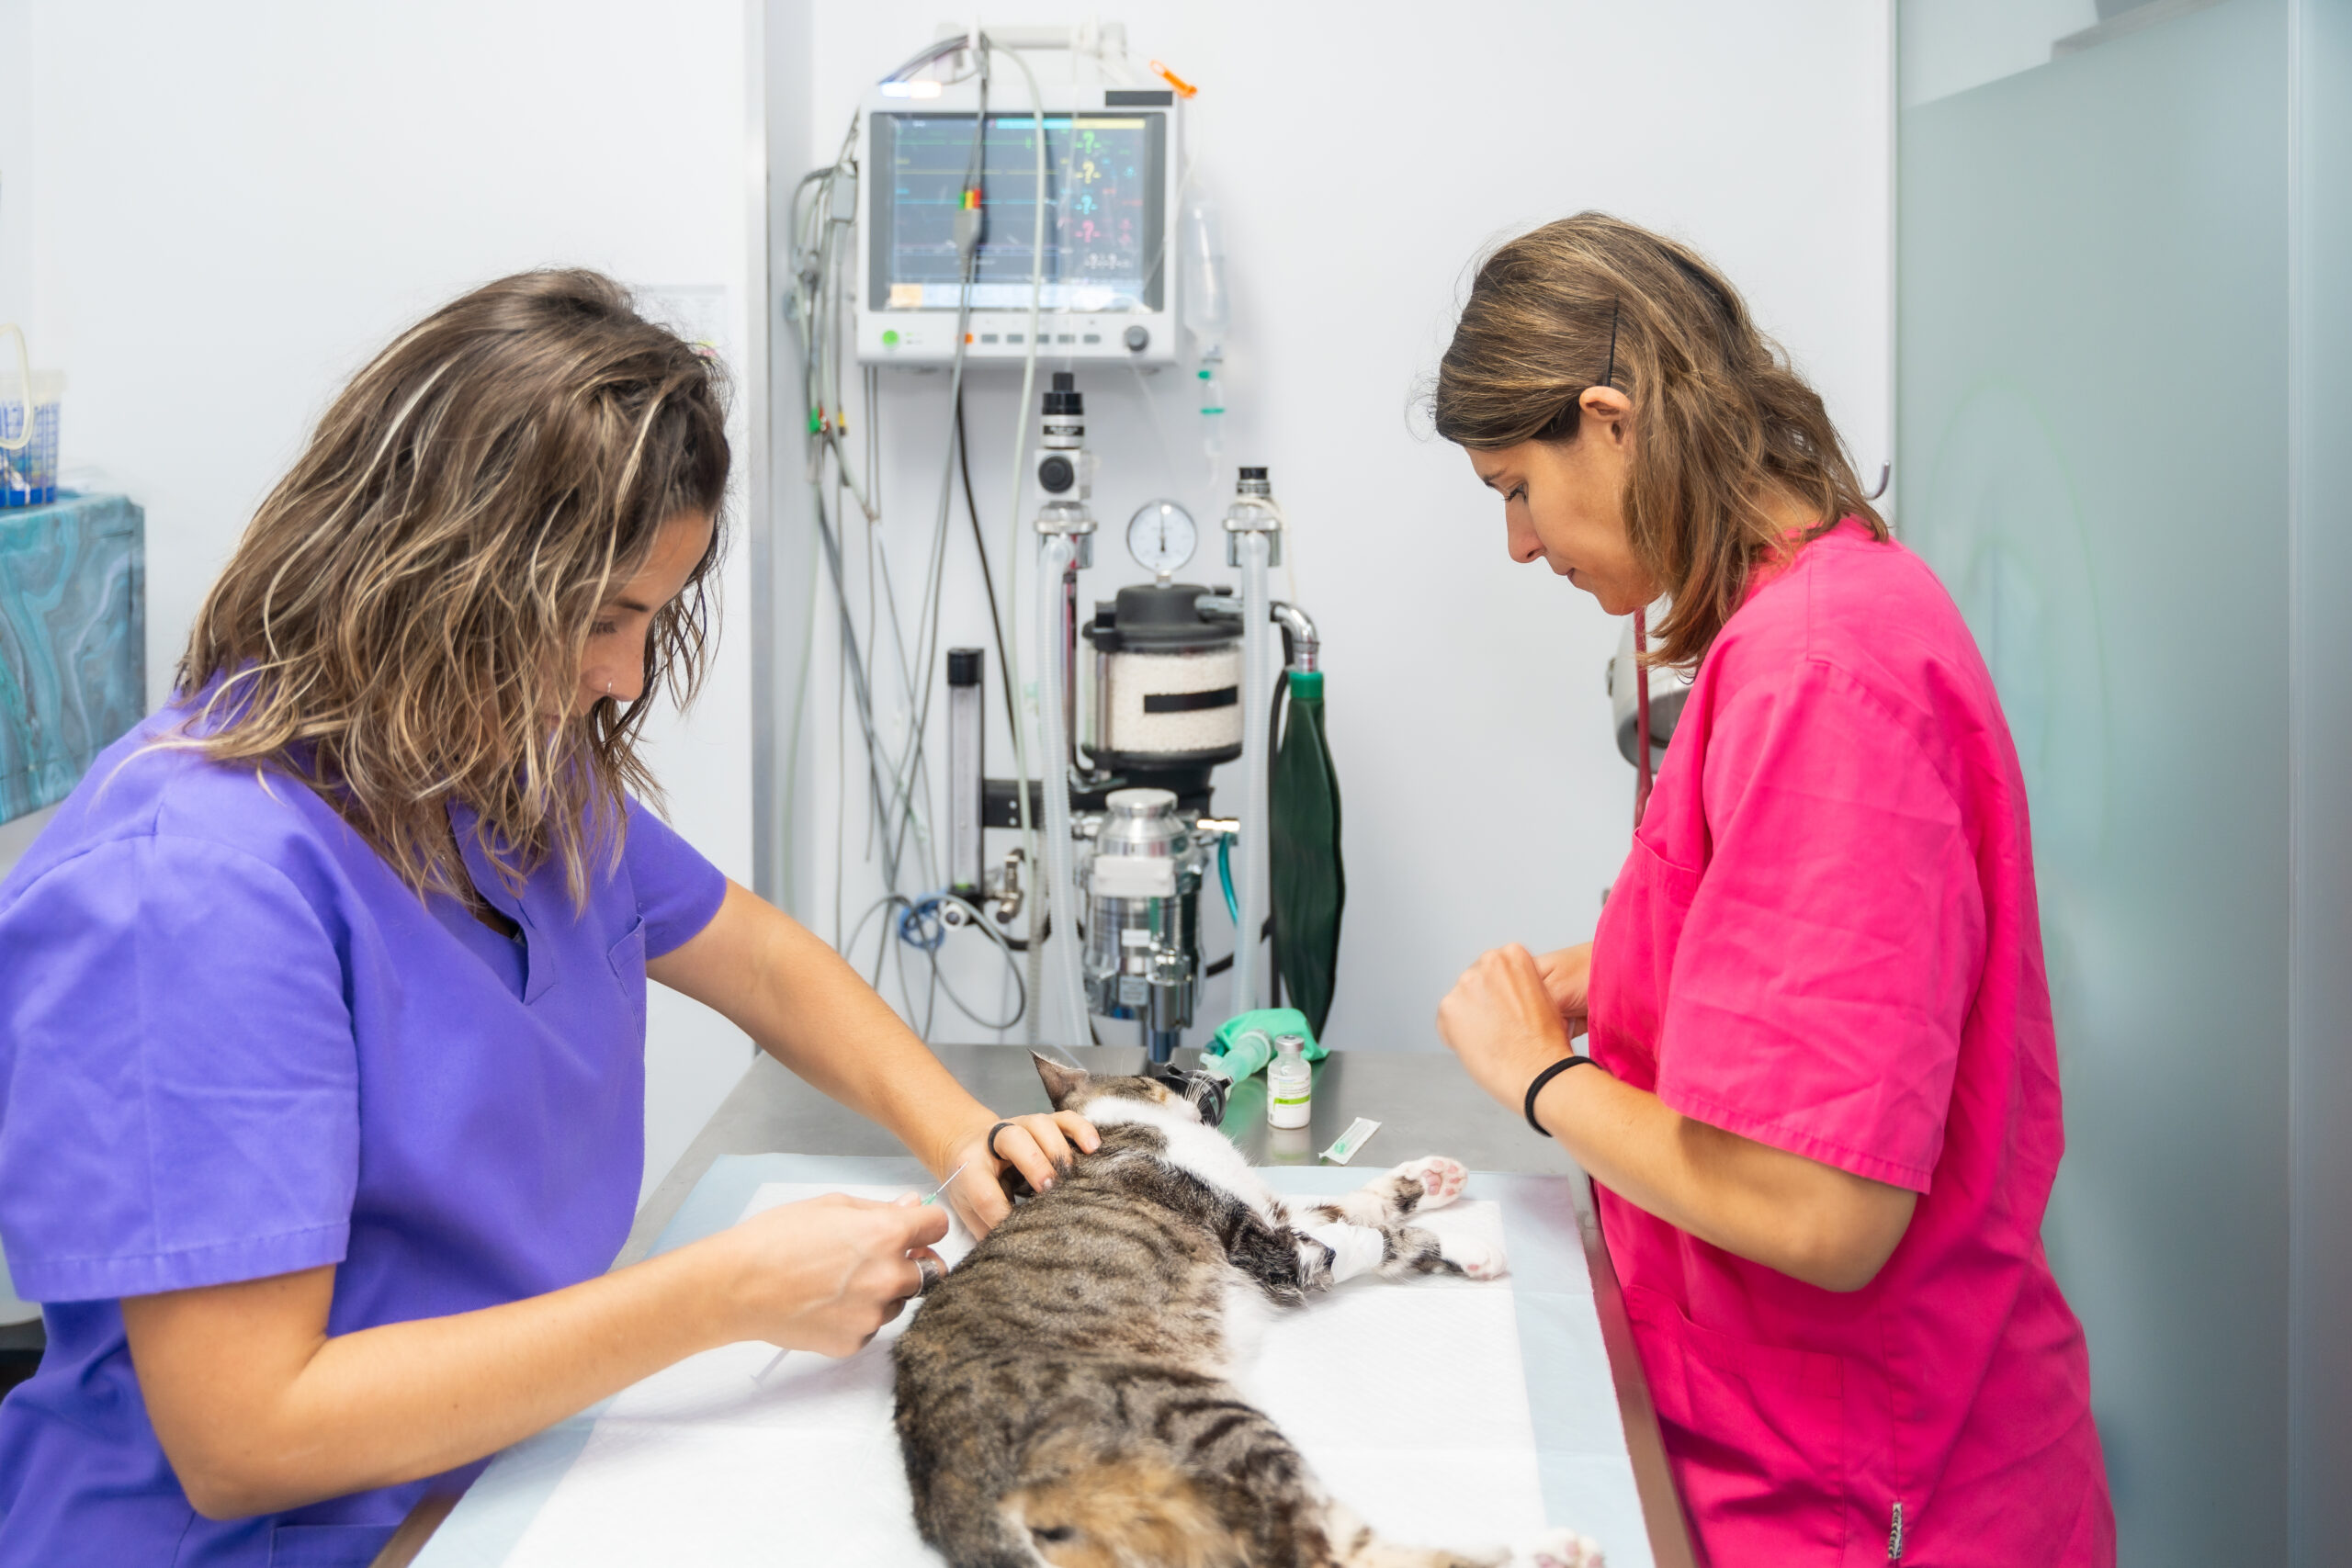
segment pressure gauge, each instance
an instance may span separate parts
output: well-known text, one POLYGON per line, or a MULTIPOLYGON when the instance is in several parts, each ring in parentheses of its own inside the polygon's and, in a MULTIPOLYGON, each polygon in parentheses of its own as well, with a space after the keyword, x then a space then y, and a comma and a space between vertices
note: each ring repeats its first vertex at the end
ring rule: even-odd
POLYGON ((1192 515, 1173 501, 1162 500, 1147 503, 1135 513, 1127 526, 1126 540, 1133 558, 1164 581, 1191 559, 1197 547, 1197 527, 1192 515))

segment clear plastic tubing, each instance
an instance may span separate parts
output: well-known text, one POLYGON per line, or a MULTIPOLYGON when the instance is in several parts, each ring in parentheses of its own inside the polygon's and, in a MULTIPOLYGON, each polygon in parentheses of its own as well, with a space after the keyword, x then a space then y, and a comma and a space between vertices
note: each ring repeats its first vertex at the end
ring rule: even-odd
MULTIPOLYGON (((1079 904, 1075 881, 1065 713, 1067 604, 1063 580, 1071 568, 1074 548, 1067 536, 1048 534, 1042 542, 1038 584, 1038 670, 1046 689, 1039 705, 1045 811, 1043 856, 1047 908, 1052 925, 1057 988, 1064 998, 1072 1045, 1091 1044, 1091 1039, 1080 971, 1079 904)), ((1042 1001, 1032 1001, 1042 1019, 1042 1001)))
POLYGON ((1259 956, 1262 945, 1260 934, 1266 919, 1268 850, 1270 825, 1268 732, 1272 673, 1272 636, 1267 580, 1270 535, 1247 531, 1237 537, 1242 574, 1243 669, 1242 672, 1244 806, 1240 822, 1241 867, 1230 1010, 1236 1014, 1259 1007, 1259 956))

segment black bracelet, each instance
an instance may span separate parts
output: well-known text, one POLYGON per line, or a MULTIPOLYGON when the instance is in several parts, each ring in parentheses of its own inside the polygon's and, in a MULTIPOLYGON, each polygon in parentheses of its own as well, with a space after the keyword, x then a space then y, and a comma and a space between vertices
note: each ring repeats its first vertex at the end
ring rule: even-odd
POLYGON ((1572 1054, 1566 1057, 1549 1066, 1536 1076, 1526 1092, 1523 1111, 1529 1125, 1540 1135, 1547 1138, 1552 1136, 1535 1117, 1536 1100, 1542 1090, 1553 1078, 1575 1066, 1592 1063, 1590 1055, 1572 1054))

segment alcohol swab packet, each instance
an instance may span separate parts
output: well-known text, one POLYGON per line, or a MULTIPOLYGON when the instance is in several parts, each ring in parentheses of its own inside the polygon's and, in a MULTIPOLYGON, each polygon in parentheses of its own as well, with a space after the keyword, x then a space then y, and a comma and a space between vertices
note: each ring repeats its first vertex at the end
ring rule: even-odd
POLYGON ((1320 1158, 1345 1166, 1383 1123, 1360 1117, 1328 1148, 1321 1153, 1320 1158))

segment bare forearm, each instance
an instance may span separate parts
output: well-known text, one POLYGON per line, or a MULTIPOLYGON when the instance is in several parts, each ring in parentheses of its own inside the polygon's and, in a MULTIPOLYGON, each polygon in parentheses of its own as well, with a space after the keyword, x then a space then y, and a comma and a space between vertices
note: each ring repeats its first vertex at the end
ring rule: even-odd
POLYGON ((1912 1210, 1913 1195, 1847 1174, 1685 1117, 1654 1095, 1589 1067, 1557 1075, 1538 1098, 1536 1116, 1597 1180, 1643 1210, 1727 1251, 1826 1289, 1853 1290, 1869 1281, 1898 1239, 1912 1210))
MULTIPOLYGON (((254 1401, 250 1364, 221 1359, 219 1387, 184 1386, 176 1391, 190 1411, 167 1410, 175 1437, 190 1421, 209 1427, 201 1441, 175 1445, 175 1462, 192 1502, 210 1517, 242 1517, 428 1476, 484 1457, 685 1356, 729 1340, 716 1290, 694 1248, 689 1248, 547 1295, 460 1314, 390 1325, 314 1341, 288 1365, 273 1399, 254 1401)), ((313 1274, 254 1282, 254 1289, 308 1293, 313 1274)), ((134 1365, 144 1342, 134 1321, 134 1365)))
MULTIPOLYGON (((1685 1117, 1657 1098, 1588 1065, 1553 1073, 1532 1111, 1597 1180, 1650 1214, 1741 1257, 1830 1290, 1856 1290, 1873 1278, 1902 1236, 1916 1201, 1914 1194, 1685 1117)), ((1515 944, 1486 953, 1464 976, 1439 1009, 1440 1034, 1487 1092, 1517 1111, 1527 1087, 1571 1050, 1564 1013, 1583 1014, 1589 948, 1566 950, 1541 962, 1515 944)))
POLYGON ((989 1113, 946 1070, 880 997, 824 942, 748 891, 730 884, 723 908, 703 935, 648 966, 651 977, 718 1007, 762 1048, 813 1087, 890 1132, 935 1170, 959 1136, 989 1113))
POLYGON ((804 928, 792 924, 771 938, 773 951, 763 987, 775 1000, 766 1016, 775 1022, 752 1033, 757 1043, 807 1082, 854 1111, 891 1131, 905 1145, 936 1167, 954 1134, 988 1113, 874 990, 833 951, 804 928))

